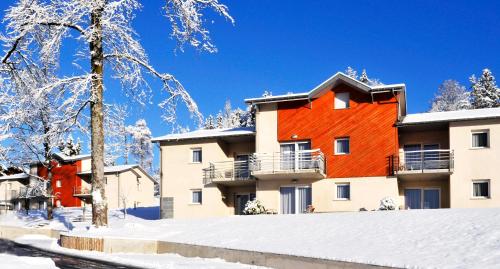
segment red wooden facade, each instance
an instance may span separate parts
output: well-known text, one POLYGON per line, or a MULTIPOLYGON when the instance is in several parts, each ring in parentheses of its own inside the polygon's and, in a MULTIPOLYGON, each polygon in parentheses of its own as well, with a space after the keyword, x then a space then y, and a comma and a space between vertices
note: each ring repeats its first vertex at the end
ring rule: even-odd
POLYGON ((395 126, 398 114, 398 106, 396 97, 391 93, 382 93, 374 94, 374 103, 370 94, 345 85, 340 85, 311 102, 305 101, 284 102, 278 103, 278 142, 309 140, 313 149, 320 148, 325 155, 327 163, 327 177, 332 178, 384 176, 389 174, 389 165, 390 159, 398 150, 398 135, 395 126), (345 155, 334 155, 334 144, 335 138, 350 137, 350 153, 345 155), (344 109, 334 109, 334 97, 336 92, 350 92, 350 108, 344 109))
MULTIPOLYGON (((81 171, 81 160, 76 161, 68 162, 59 162, 54 161, 52 172, 52 180, 51 184, 53 189, 54 199, 54 206, 60 205, 66 207, 81 207, 81 200, 78 198, 73 196, 74 189, 81 186, 81 178, 76 174, 81 171), (57 186, 58 179, 60 182, 60 187, 57 186)), ((45 178, 47 178, 48 172, 44 166, 38 165, 38 176, 45 178)))

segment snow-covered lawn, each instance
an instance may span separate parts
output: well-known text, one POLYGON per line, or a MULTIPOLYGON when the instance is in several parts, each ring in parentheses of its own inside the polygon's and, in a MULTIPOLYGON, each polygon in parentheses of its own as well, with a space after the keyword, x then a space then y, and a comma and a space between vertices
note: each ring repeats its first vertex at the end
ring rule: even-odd
POLYGON ((440 268, 497 268, 500 263, 500 209, 450 209, 364 212, 311 214, 305 215, 273 215, 239 216, 194 220, 166 220, 148 221, 130 217, 125 220, 116 218, 111 219, 111 228, 72 231, 76 234, 97 235, 118 237, 153 238, 167 241, 287 254, 401 267, 440 268))
POLYGON ((88 224, 82 223, 76 224, 71 233, 77 235, 107 236, 122 238, 142 238, 184 243, 312 257, 402 267, 421 268, 496 268, 500 262, 500 208, 493 209, 454 209, 325 213, 301 215, 271 215, 237 216, 191 220, 151 220, 139 209, 125 219, 120 211, 110 211, 110 227, 102 229, 88 229, 88 224))

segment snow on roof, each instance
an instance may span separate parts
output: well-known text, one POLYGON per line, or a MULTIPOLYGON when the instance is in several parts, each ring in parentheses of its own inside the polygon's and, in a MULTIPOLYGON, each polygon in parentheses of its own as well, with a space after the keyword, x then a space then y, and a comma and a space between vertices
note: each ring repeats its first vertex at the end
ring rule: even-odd
MULTIPOLYGON (((120 173, 135 169, 139 169, 144 175, 154 182, 156 182, 151 175, 144 170, 139 164, 127 164, 129 165, 124 165, 108 166, 104 167, 104 173, 107 174, 120 173)), ((82 171, 77 174, 81 175, 89 175, 91 174, 91 170, 85 170, 87 171, 82 171)), ((135 174, 139 176, 137 172, 133 171, 135 174)))
MULTIPOLYGON (((137 164, 131 164, 129 165, 124 165, 108 166, 104 167, 104 173, 117 173, 125 171, 135 168, 140 166, 137 164)), ((79 173, 79 174, 84 175, 90 174, 91 172, 90 170, 86 170, 79 173)))
POLYGON ((25 173, 20 173, 16 174, 3 176, 0 176, 0 181, 7 180, 21 179, 25 179, 29 178, 29 175, 25 173))
POLYGON ((474 120, 481 119, 500 118, 500 108, 486 108, 484 109, 462 110, 457 111, 435 112, 423 113, 409 114, 404 117, 400 124, 401 125, 410 125, 426 123, 448 122, 455 121, 474 120))
POLYGON ((68 156, 62 153, 54 153, 53 155, 57 158, 63 161, 69 162, 74 161, 85 159, 87 159, 91 158, 91 155, 89 154, 85 154, 70 156, 68 156))
POLYGON ((357 88, 368 93, 370 92, 383 90, 390 89, 398 89, 400 88, 405 89, 405 84, 395 84, 383 85, 371 86, 358 80, 352 78, 342 72, 338 72, 308 92, 302 93, 290 94, 284 95, 270 96, 255 98, 248 98, 244 101, 249 104, 264 103, 283 101, 289 101, 298 100, 311 99, 320 95, 326 90, 333 86, 337 85, 338 83, 343 82, 349 85, 357 88))
POLYGON ((237 128, 215 129, 202 129, 190 132, 175 134, 170 134, 163 136, 157 137, 152 139, 153 142, 166 141, 173 141, 190 139, 213 138, 218 137, 241 136, 246 136, 255 135, 255 127, 239 127, 237 128))

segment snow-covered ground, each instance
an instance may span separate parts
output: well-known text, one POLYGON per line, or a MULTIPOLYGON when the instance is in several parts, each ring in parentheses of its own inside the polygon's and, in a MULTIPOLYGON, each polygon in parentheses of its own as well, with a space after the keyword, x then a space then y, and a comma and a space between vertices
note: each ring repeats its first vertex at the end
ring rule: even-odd
POLYGON ((31 269, 35 268, 40 269, 50 269, 57 268, 54 262, 49 258, 31 257, 19 256, 7 254, 1 254, 0 252, 1 267, 6 269, 10 268, 21 269, 31 269))
POLYGON ((413 268, 497 268, 500 263, 500 208, 493 209, 451 209, 330 213, 299 215, 273 215, 237 216, 191 220, 151 220, 148 213, 139 209, 124 218, 120 211, 110 211, 110 227, 102 229, 88 229, 88 224, 76 224, 70 233, 82 235, 107 236, 121 238, 143 238, 228 248, 269 252, 382 265, 413 268))

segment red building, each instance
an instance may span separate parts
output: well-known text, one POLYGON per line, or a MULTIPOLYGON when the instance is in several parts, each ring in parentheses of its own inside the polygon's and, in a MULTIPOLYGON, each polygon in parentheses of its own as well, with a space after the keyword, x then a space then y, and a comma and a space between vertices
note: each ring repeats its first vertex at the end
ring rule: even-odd
MULTIPOLYGON (((82 184, 82 180, 78 174, 80 172, 90 169, 90 155, 65 156, 64 154, 56 153, 54 157, 52 172, 52 180, 51 184, 53 189, 54 200, 53 202, 55 207, 78 207, 82 206, 82 200, 74 195, 75 189, 79 189, 82 184)), ((45 178, 48 178, 48 171, 46 167, 40 164, 39 163, 37 171, 38 176, 45 178)))

